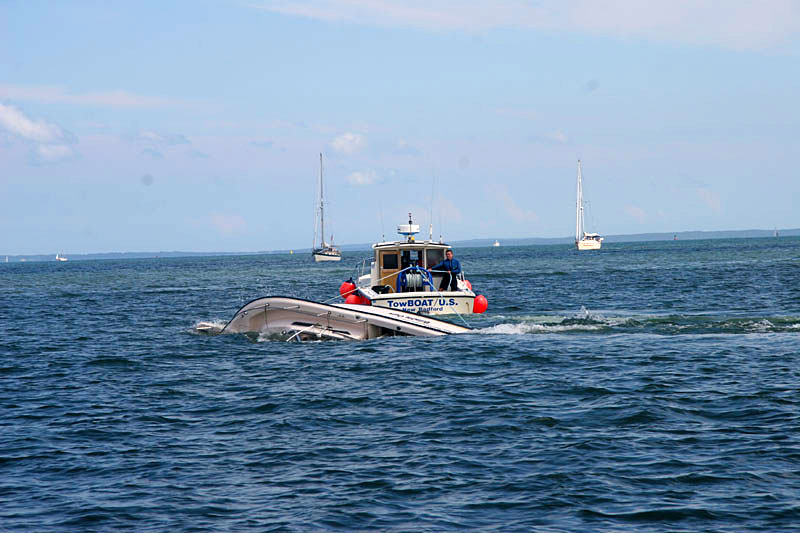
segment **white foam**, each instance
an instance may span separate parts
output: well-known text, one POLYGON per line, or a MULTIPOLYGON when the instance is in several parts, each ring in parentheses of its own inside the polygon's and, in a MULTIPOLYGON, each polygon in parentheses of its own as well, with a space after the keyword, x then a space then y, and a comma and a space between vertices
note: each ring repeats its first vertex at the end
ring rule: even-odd
POLYGON ((199 321, 193 326, 193 330, 198 333, 217 334, 221 332, 224 328, 227 323, 224 321, 199 321))
POLYGON ((553 324, 529 323, 506 323, 476 330, 477 333, 484 334, 524 335, 526 334, 557 333, 575 331, 596 331, 601 329, 605 326, 596 324, 571 324, 567 325, 553 324))

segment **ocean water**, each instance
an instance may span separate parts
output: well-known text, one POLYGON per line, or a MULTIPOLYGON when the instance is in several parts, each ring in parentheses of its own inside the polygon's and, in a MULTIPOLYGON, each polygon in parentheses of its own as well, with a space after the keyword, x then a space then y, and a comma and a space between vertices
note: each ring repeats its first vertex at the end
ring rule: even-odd
POLYGON ((796 531, 800 525, 800 238, 783 238, 605 244, 601 252, 579 253, 567 245, 456 249, 473 287, 490 301, 487 314, 465 317, 475 333, 439 338, 389 338, 360 342, 284 343, 235 335, 207 336, 193 332, 198 321, 226 322, 244 302, 268 294, 328 300, 369 253, 347 252, 341 264, 313 264, 307 254, 0 264, 0 531, 9 531, 755 531, 796 531))

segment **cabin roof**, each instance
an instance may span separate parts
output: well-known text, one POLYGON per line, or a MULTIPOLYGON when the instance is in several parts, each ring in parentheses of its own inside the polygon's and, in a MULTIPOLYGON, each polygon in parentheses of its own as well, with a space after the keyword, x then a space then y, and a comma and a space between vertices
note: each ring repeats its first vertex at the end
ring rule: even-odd
POLYGON ((373 245, 373 249, 388 249, 392 248, 413 250, 430 249, 451 249, 452 247, 446 243, 429 241, 416 241, 412 242, 402 241, 395 241, 391 242, 387 242, 377 243, 373 245))

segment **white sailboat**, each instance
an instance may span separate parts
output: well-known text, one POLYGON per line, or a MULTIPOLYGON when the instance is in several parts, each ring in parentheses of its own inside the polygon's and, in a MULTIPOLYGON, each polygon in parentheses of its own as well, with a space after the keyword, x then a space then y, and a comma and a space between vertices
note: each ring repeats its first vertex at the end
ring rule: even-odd
POLYGON ((331 235, 331 243, 325 242, 324 211, 324 194, 323 177, 322 152, 320 154, 319 193, 320 191, 319 205, 315 222, 315 227, 314 244, 312 250, 312 255, 315 262, 320 262, 341 261, 341 252, 332 245, 333 237, 331 235), (320 243, 317 247, 317 236, 320 235, 320 243), (319 234, 316 232, 319 226, 319 234), (316 220, 320 221, 318 226, 316 220))
POLYGON ((581 161, 578 159, 577 186, 576 217, 576 232, 575 243, 578 250, 600 250, 603 239, 598 233, 589 233, 585 232, 582 182, 581 161))
POLYGON ((60 262, 68 261, 68 259, 59 253, 57 253, 55 258, 57 262, 58 261, 62 261, 60 262))
POLYGON ((493 242, 493 247, 499 247, 500 245, 499 241, 497 240, 495 240, 494 244, 493 242))

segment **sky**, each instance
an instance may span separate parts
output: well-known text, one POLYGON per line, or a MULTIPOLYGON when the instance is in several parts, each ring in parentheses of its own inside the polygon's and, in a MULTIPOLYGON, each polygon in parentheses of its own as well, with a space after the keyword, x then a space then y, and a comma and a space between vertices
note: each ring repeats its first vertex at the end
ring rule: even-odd
POLYGON ((326 226, 339 244, 369 243, 392 237, 408 216, 446 240, 574 236, 577 159, 582 160, 588 229, 605 235, 677 231, 800 228, 800 171, 793 155, 800 152, 800 2, 789 0, 558 0, 416 0, 76 1, 72 2, 5 0, 0 11, 0 255, 158 251, 227 252, 310 248, 312 244, 320 152, 323 156, 327 198, 326 226))

